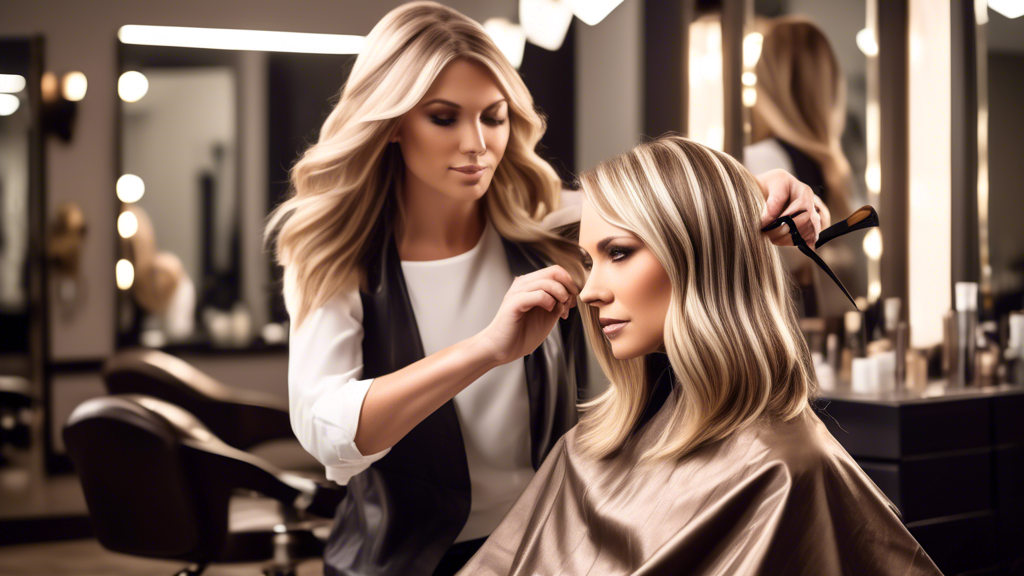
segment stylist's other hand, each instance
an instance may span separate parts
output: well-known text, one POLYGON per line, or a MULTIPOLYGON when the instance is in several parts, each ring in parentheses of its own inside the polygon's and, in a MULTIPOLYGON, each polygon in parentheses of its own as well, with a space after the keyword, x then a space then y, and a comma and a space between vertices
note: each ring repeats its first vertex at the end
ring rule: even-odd
MULTIPOLYGON (((778 218, 800 212, 804 212, 794 217, 794 222, 805 242, 812 247, 818 239, 821 230, 828 227, 830 223, 830 212, 809 187, 784 170, 775 169, 756 177, 766 198, 765 208, 762 213, 760 227, 766 226, 778 218)), ((787 224, 779 228, 763 233, 775 244, 781 246, 793 246, 787 224)))
POLYGON ((579 290, 568 273, 561 266, 551 266, 523 276, 516 277, 506 294, 497 314, 488 327, 477 335, 478 342, 492 359, 499 364, 504 364, 523 357, 532 352, 546 339, 560 317, 566 319, 571 308, 575 306, 579 290))

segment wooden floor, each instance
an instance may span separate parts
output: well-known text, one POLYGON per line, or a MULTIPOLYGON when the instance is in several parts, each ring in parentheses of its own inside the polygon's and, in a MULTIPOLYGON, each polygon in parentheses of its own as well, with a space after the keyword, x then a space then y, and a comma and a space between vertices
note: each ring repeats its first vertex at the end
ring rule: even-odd
MULTIPOLYGON (((102 548, 95 539, 0 547, 0 576, 171 576, 187 565, 181 562, 146 559, 110 552, 102 548)), ((203 574, 209 576, 261 576, 262 562, 241 564, 219 564, 210 566, 203 574)), ((310 576, 323 574, 322 560, 308 560, 298 566, 297 576, 310 576)))

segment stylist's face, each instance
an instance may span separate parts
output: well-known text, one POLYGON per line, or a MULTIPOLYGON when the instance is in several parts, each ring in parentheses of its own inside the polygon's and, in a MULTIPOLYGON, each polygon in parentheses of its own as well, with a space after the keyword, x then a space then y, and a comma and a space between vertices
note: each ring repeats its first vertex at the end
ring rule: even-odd
POLYGON ((584 199, 582 213, 579 243, 588 257, 589 274, 579 298, 593 308, 592 312, 599 316, 605 337, 609 340, 613 356, 621 360, 637 357, 662 349, 664 341, 664 328, 671 295, 671 285, 667 273, 646 245, 632 233, 608 223, 594 209, 589 200, 584 199))
POLYGON ((417 105, 403 116, 393 139, 398 142, 406 167, 407 184, 418 189, 427 188, 456 200, 475 201, 485 193, 504 154, 510 133, 507 101, 490 72, 481 63, 458 58, 446 66, 417 105))

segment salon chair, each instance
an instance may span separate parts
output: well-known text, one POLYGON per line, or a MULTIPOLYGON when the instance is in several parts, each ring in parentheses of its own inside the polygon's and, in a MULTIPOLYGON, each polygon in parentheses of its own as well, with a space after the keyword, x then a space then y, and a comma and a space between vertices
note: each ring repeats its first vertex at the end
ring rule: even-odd
POLYGON ((339 488, 281 471, 249 453, 228 446, 186 410, 159 399, 138 395, 118 395, 89 399, 74 410, 64 428, 63 435, 68 454, 80 478, 92 524, 99 542, 109 550, 132 555, 191 562, 178 576, 200 575, 209 563, 274 561, 263 570, 267 575, 291 575, 297 560, 321 556, 324 543, 312 531, 325 532, 343 493, 339 488), (239 500, 252 499, 253 492, 279 502, 279 514, 269 514, 262 528, 230 530, 229 505, 237 510, 239 500))
POLYGON ((291 429, 287 402, 271 394, 225 385, 177 357, 153 349, 133 349, 113 355, 104 365, 103 376, 109 394, 138 394, 158 398, 182 408, 194 415, 225 443, 242 450, 248 450, 254 446, 275 439, 296 439, 291 429))

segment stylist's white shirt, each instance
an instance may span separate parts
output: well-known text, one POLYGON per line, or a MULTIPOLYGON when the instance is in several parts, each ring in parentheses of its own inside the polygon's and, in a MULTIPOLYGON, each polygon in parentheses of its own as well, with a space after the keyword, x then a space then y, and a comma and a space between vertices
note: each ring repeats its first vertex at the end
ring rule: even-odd
MULTIPOLYGON (((389 451, 363 456, 353 444, 363 401, 373 379, 362 379, 363 310, 357 289, 339 295, 309 315, 300 327, 291 329, 289 372, 289 399, 292 427, 302 446, 325 466, 328 478, 343 485, 389 451)), ((491 370, 455 396, 454 401, 465 446, 471 481, 471 508, 469 520, 455 542, 489 536, 535 474, 530 460, 529 405, 523 361, 515 361, 491 370)), ((402 262, 402 269, 424 350, 428 356, 484 330, 496 314, 513 279, 500 237, 489 222, 476 247, 453 258, 424 262, 402 262)), ((579 220, 580 194, 564 192, 562 208, 545 219, 545 225, 555 227, 579 220)), ((286 303, 290 300, 286 286, 286 303)))

